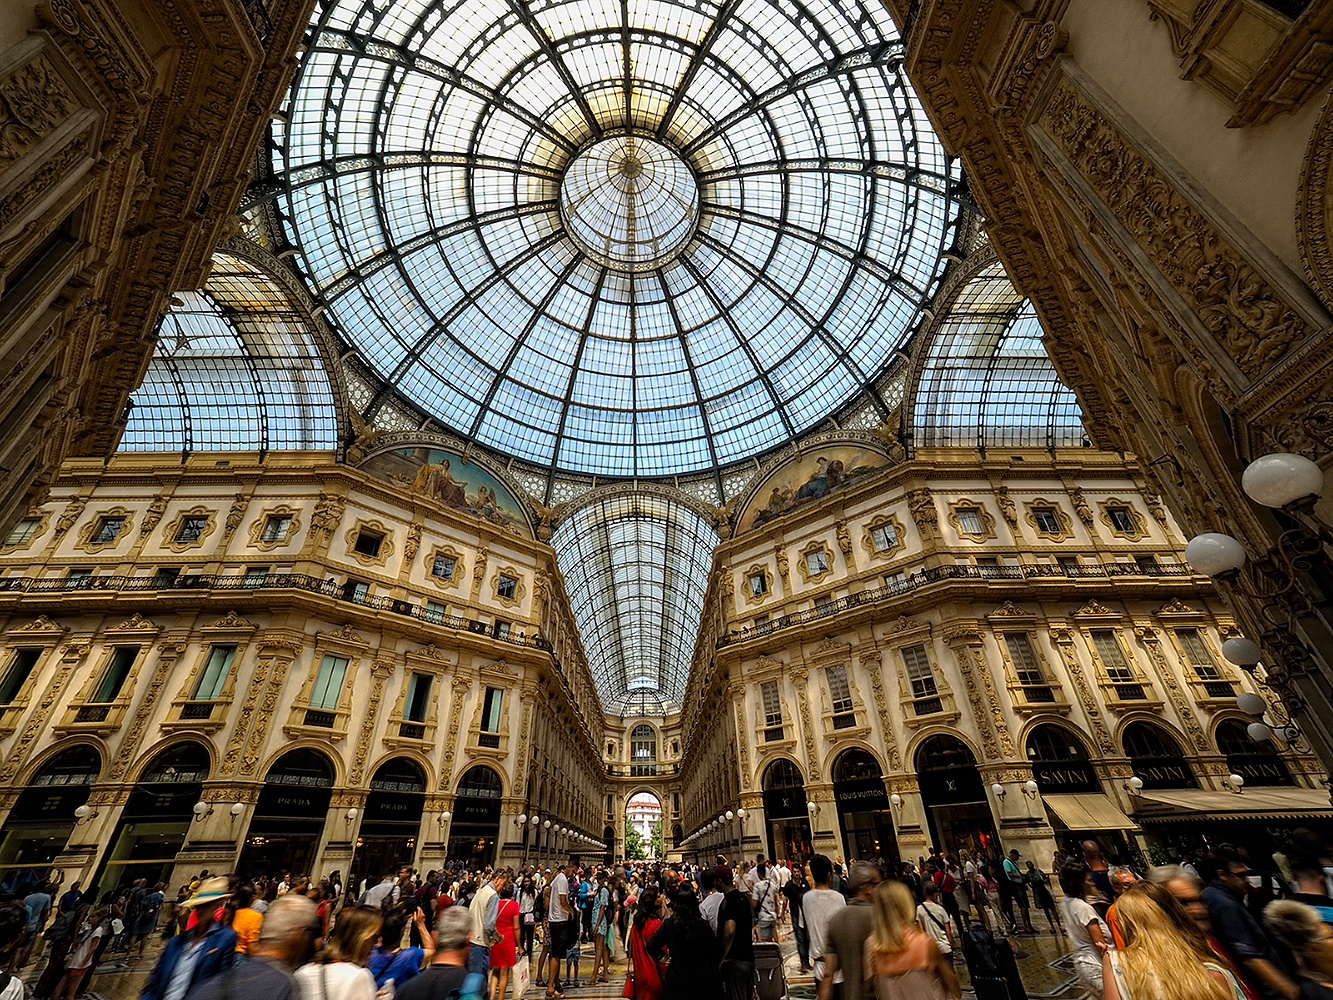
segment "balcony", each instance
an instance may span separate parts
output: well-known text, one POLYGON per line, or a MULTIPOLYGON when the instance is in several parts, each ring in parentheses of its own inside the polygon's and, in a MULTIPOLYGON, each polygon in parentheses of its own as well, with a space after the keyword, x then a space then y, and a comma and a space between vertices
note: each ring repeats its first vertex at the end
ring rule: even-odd
POLYGON ((752 627, 736 630, 718 638, 716 644, 719 649, 785 628, 808 623, 836 613, 877 604, 944 581, 1019 581, 1074 577, 1161 579, 1175 577, 1199 577, 1187 564, 1158 564, 1149 570, 1132 563, 1107 563, 1066 568, 1058 565, 1015 565, 995 566, 957 565, 929 568, 876 590, 845 596, 818 607, 801 611, 752 627))

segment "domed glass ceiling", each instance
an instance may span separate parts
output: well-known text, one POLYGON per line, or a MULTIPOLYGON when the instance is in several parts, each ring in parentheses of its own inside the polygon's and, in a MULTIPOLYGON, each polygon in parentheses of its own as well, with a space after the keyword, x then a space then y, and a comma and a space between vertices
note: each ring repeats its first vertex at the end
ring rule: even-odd
MULTIPOLYGON (((283 121, 276 122, 273 187, 285 231, 333 325, 388 387, 471 440, 545 467, 610 476, 657 476, 711 469, 755 455, 813 427, 871 383, 912 326, 936 276, 952 212, 947 191, 956 178, 900 68, 901 47, 883 4, 874 0, 620 0, 328 0, 320 4, 283 121)), ((382 392, 365 413, 373 421, 382 392)))

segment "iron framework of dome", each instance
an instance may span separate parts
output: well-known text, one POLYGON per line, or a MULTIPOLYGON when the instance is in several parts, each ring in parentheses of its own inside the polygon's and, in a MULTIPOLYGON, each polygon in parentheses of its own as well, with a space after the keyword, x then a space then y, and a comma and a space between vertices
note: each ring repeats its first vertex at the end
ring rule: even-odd
POLYGON ((784 444, 866 391, 914 325, 939 273, 954 209, 950 194, 959 174, 945 158, 900 68, 901 47, 884 6, 871 0, 723 0, 722 4, 624 0, 619 4, 509 0, 330 0, 319 7, 283 119, 274 123, 273 179, 255 197, 274 197, 283 228, 330 323, 384 383, 364 412, 370 421, 394 392, 470 440, 538 466, 603 476, 660 476, 714 470, 784 444))

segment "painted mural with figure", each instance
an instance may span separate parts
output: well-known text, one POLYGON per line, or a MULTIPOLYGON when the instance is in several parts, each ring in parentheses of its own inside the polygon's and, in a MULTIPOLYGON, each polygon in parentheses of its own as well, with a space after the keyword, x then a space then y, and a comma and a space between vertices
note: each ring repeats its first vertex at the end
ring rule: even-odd
POLYGON ((366 461, 361 468, 370 474, 431 498, 453 509, 472 514, 524 537, 533 537, 525 506, 518 502, 510 488, 500 481, 498 477, 481 466, 452 451, 426 446, 397 449, 377 455, 366 461))
POLYGON ((893 463, 884 453, 863 444, 835 445, 810 451, 781 465, 766 477, 740 518, 737 528, 738 534, 765 523, 787 512, 817 500, 889 467, 893 463))

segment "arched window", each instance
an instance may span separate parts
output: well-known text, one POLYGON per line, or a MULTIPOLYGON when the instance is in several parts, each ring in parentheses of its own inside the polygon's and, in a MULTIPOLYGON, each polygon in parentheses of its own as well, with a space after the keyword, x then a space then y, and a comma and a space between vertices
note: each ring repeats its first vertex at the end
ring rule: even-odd
POLYGON ((501 799, 503 786, 500 777, 492 768, 482 765, 478 765, 469 769, 461 778, 457 790, 458 796, 501 799))
POLYGON ((855 748, 843 751, 834 762, 833 779, 835 783, 881 778, 882 773, 881 768, 873 756, 864 750, 855 748))
POLYGON ((326 755, 310 748, 301 748, 289 752, 278 759, 270 769, 265 779, 266 784, 332 788, 334 782, 335 772, 332 764, 326 755))
POLYGON ((1218 725, 1216 739, 1219 750, 1226 755, 1228 766, 1232 772, 1243 776, 1247 785, 1290 785, 1294 783, 1285 762, 1271 739, 1256 741, 1250 737, 1244 725, 1237 719, 1227 719, 1218 725))
POLYGON ((657 746, 655 730, 648 724, 639 724, 634 727, 630 735, 631 776, 651 776, 656 774, 657 746))
POLYGON ((966 768, 975 768, 975 757, 967 746, 961 741, 953 737, 942 735, 937 735, 927 740, 919 749, 916 756, 918 772, 942 771, 966 768))
POLYGON ((424 793, 426 789, 426 780, 424 772, 415 761, 404 757, 396 757, 387 761, 377 769, 371 779, 369 786, 371 790, 424 793))
POLYGON ((1122 739, 1126 755, 1130 758, 1134 773, 1144 782, 1144 787, 1160 789, 1197 787, 1197 780, 1177 741, 1160 727, 1144 722, 1134 722, 1125 727, 1122 739))
POLYGON ((804 787, 804 778, 796 765, 786 758, 780 758, 769 765, 763 776, 763 790, 768 791, 804 787))
POLYGON ((1033 767, 1034 778, 1044 792, 1086 792, 1099 791, 1100 787, 1082 743, 1061 726, 1042 725, 1034 728, 1027 741, 1027 753, 1033 767))
POLYGON ((203 782, 208 778, 211 762, 207 749, 196 741, 186 741, 172 746, 159 753, 145 768, 139 780, 142 784, 203 782))
POLYGON ((80 745, 58 754, 45 764, 34 777, 31 786, 80 785, 90 785, 98 779, 102 766, 101 756, 95 748, 87 745, 80 745))

